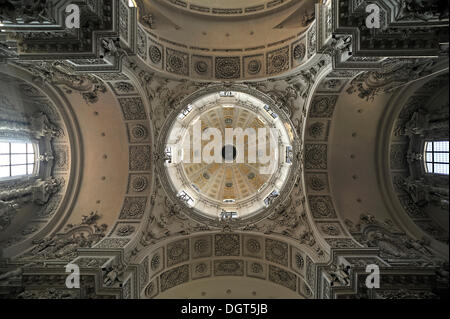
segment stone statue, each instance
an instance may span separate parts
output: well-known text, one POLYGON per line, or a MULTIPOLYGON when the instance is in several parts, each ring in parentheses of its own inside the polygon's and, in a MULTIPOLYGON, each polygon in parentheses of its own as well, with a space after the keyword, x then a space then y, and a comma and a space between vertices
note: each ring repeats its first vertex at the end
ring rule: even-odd
POLYGON ((436 17, 439 19, 448 18, 448 1, 428 0, 397 0, 400 6, 398 13, 396 15, 395 19, 399 21, 402 20, 412 20, 416 19, 426 21, 436 17))
POLYGON ((41 0, 0 0, 0 21, 4 22, 9 21, 13 23, 17 23, 22 20, 25 23, 36 22, 53 21, 49 16, 49 12, 52 5, 51 1, 41 0))
POLYGON ((60 188, 60 184, 61 184, 59 180, 52 178, 44 181, 40 180, 37 180, 35 184, 32 187, 32 197, 34 202, 39 205, 43 205, 47 203, 52 195, 58 192, 60 188))
POLYGON ((433 254, 431 250, 427 247, 429 245, 429 241, 425 238, 424 238, 420 240, 414 240, 410 238, 406 238, 403 242, 406 248, 415 250, 421 254, 425 256, 432 256, 433 254))
POLYGON ((30 130, 34 135, 38 139, 45 137, 51 138, 58 137, 62 135, 62 130, 50 122, 50 121, 44 113, 40 112, 40 113, 35 114, 31 117, 30 122, 30 130))
POLYGON ((423 178, 419 180, 415 180, 411 177, 407 177, 409 178, 404 179, 403 186, 406 192, 408 192, 411 197, 416 204, 420 206, 424 206, 430 203, 440 206, 444 207, 448 206, 449 197, 449 193, 448 188, 444 187, 439 187, 428 184, 423 178))
POLYGON ((150 14, 145 14, 147 15, 143 15, 142 18, 143 23, 149 27, 150 29, 154 29, 155 25, 155 19, 154 15, 150 14))
POLYGON ((124 55, 126 56, 128 55, 126 51, 120 47, 120 39, 104 38, 101 43, 102 47, 102 55, 105 57, 120 56, 124 55))
POLYGON ((332 38, 331 42, 330 43, 330 49, 333 55, 343 54, 344 53, 351 50, 352 40, 351 36, 347 36, 343 37, 342 36, 337 38, 332 38))
POLYGON ((332 265, 330 270, 329 273, 332 279, 331 286, 348 286, 350 283, 350 266, 345 266, 342 264, 338 266, 332 265))
POLYGON ((414 112, 410 120, 404 124, 404 134, 408 136, 415 135, 423 135, 424 132, 427 128, 429 121, 429 114, 419 110, 415 112, 414 112))
POLYGON ((315 14, 314 9, 311 13, 306 10, 305 10, 304 14, 302 18, 302 26, 306 27, 307 26, 311 24, 315 19, 315 14))
POLYGON ((103 282, 105 286, 111 287, 118 283, 122 283, 122 278, 121 278, 124 272, 124 267, 121 265, 115 265, 109 267, 105 269, 104 278, 103 282))

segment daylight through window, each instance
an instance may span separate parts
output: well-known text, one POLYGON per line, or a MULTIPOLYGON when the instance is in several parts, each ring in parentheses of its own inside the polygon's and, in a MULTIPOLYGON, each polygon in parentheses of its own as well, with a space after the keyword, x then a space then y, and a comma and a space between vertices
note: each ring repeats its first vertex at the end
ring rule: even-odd
POLYGON ((6 179, 23 176, 32 175, 34 174, 35 166, 35 151, 33 145, 34 144, 22 142, 0 142, 0 179, 6 179))
POLYGON ((442 174, 449 175, 449 141, 430 141, 425 143, 425 157, 426 171, 427 173, 442 174))

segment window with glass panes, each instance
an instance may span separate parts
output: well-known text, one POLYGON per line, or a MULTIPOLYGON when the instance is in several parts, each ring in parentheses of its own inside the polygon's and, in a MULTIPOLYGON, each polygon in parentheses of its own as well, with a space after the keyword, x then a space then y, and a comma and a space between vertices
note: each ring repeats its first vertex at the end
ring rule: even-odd
POLYGON ((425 162, 426 172, 429 173, 449 175, 449 140, 445 141, 429 141, 425 143, 425 162))
POLYGON ((24 142, 4 142, 0 141, 0 179, 5 179, 34 174, 35 164, 35 153, 34 149, 33 144, 24 142))

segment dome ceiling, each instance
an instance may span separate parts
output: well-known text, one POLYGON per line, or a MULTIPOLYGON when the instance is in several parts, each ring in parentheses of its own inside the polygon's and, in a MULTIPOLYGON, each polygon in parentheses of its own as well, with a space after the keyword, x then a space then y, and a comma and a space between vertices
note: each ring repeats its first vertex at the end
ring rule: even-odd
POLYGON ((138 29, 138 55, 155 69, 175 75, 201 79, 231 80, 260 78, 283 74, 305 63, 315 53, 315 30, 312 26, 315 18, 313 1, 254 1, 245 4, 254 7, 263 6, 260 14, 245 15, 245 8, 235 9, 239 1, 227 2, 216 10, 208 8, 207 12, 192 10, 201 4, 214 6, 219 5, 220 1, 191 1, 191 3, 163 1, 141 1, 137 3, 140 27, 138 29), (234 14, 236 10, 243 13, 234 14))
MULTIPOLYGON (((0 91, 0 123, 9 130, 18 128, 9 116, 11 107, 47 112, 51 122, 64 128, 64 138, 53 138, 52 153, 39 152, 44 161, 54 161, 53 177, 67 177, 62 188, 44 210, 16 212, 10 200, 29 200, 18 197, 24 187, 10 184, 0 199, 0 228, 9 227, 6 234, 0 234, 0 297, 40 298, 44 296, 82 298, 270 298, 279 296, 297 298, 389 298, 398 291, 399 296, 447 295, 448 276, 448 237, 436 236, 430 222, 448 223, 448 211, 426 206, 427 217, 400 205, 398 195, 405 199, 405 186, 422 187, 422 180, 402 181, 408 171, 408 137, 394 135, 401 123, 398 113, 430 105, 435 121, 435 107, 447 106, 441 95, 448 91, 448 57, 412 60, 419 51, 410 51, 422 34, 402 33, 404 39, 376 48, 377 57, 362 55, 365 38, 349 30, 336 30, 342 21, 360 21, 364 1, 354 13, 345 0, 247 0, 134 0, 79 1, 82 13, 89 12, 78 32, 63 30, 63 4, 71 2, 51 0, 61 8, 48 13, 55 23, 5 23, 0 41, 0 73, 8 74, 0 91), (386 287, 378 291, 364 289, 367 265, 380 265, 386 287), (67 263, 80 266, 81 289, 64 289, 67 263), (243 129, 242 143, 236 138, 227 139, 227 129, 243 129), (275 170, 266 170, 259 156, 268 154, 275 170), (276 145, 270 144, 272 130, 258 134, 263 128, 276 130, 276 145), (402 58, 388 58, 404 43, 402 58), (212 136, 217 136, 220 146, 211 145, 212 136), (253 151, 259 162, 249 160, 253 151), (443 93, 432 95, 432 87, 443 93), (194 140, 197 131, 202 139, 194 140)), ((438 40, 432 21, 401 21, 429 33, 429 41, 438 40)), ((389 29, 368 31, 380 37, 397 37, 393 21, 389 29)), ((448 110, 438 124, 448 125, 448 110)), ((375 0, 385 4, 391 0, 375 0)))
MULTIPOLYGON (((223 201, 227 199, 234 200, 240 200, 256 192, 269 178, 270 174, 259 174, 260 163, 237 163, 234 161, 231 163, 225 163, 221 164, 215 163, 187 163, 183 165, 184 171, 190 181, 195 184, 210 197, 216 200, 223 201), (218 186, 221 188, 212 187, 210 186, 218 186)), ((227 145, 225 139, 226 129, 240 127, 245 131, 249 128, 256 130, 260 127, 265 127, 264 123, 258 119, 256 113, 252 113, 238 106, 228 107, 219 106, 200 115, 199 119, 203 124, 204 129, 211 128, 217 128, 222 134, 222 145, 223 145, 221 157, 226 159, 228 150, 231 147, 231 158, 236 159, 238 151, 236 147, 227 145)), ((248 137, 246 135, 243 149, 245 158, 248 162, 249 151, 256 151, 257 144, 249 145, 248 137)), ((208 144, 208 140, 202 140, 202 150, 208 144)), ((191 126, 190 131, 192 137, 193 129, 191 126)), ((214 157, 214 148, 211 152, 214 157)), ((266 153, 271 153, 269 148, 266 153)), ((271 137, 267 136, 267 140, 271 137)), ((270 144, 267 144, 268 149, 270 144)))
POLYGON ((246 93, 230 91, 226 92, 222 91, 206 95, 190 103, 178 114, 168 134, 165 151, 166 167, 169 178, 178 196, 190 207, 213 219, 223 218, 222 213, 236 214, 232 218, 245 218, 268 207, 278 196, 291 169, 292 163, 293 135, 290 125, 282 121, 276 112, 262 101, 246 93))

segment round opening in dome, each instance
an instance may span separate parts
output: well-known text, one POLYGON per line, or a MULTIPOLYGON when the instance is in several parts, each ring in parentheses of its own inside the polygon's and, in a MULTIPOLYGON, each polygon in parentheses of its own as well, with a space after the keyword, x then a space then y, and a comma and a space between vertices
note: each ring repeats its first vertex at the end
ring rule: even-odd
POLYGON ((237 152, 236 148, 232 145, 225 145, 222 149, 222 157, 225 161, 226 162, 230 162, 236 159, 237 152))

